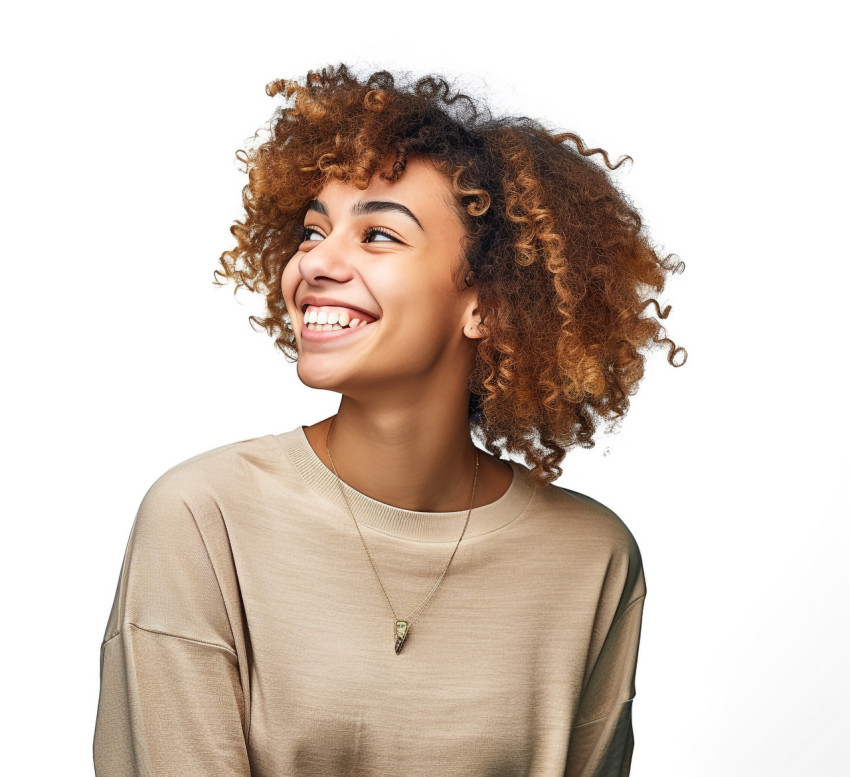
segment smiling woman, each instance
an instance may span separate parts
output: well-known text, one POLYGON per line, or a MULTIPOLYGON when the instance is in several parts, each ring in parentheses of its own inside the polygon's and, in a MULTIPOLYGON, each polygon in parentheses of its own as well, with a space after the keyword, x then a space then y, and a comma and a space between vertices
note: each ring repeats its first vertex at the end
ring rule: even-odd
POLYGON ((268 317, 257 319, 296 366, 305 385, 340 393, 339 412, 322 422, 209 450, 170 469, 150 488, 136 517, 102 647, 100 704, 93 745, 98 775, 431 775, 626 776, 633 749, 631 714, 645 585, 639 548, 625 524, 600 502, 552 483, 569 448, 591 446, 599 422, 620 419, 643 373, 645 350, 664 346, 673 365, 685 360, 658 320, 667 317, 653 297, 679 265, 655 252, 636 212, 612 182, 608 154, 526 118, 497 118, 436 76, 405 83, 383 71, 359 80, 342 66, 308 74, 305 83, 275 81, 267 90, 288 100, 272 120, 269 138, 241 154, 250 175, 243 197, 246 216, 231 229, 238 244, 221 257, 219 274, 266 296, 268 317))

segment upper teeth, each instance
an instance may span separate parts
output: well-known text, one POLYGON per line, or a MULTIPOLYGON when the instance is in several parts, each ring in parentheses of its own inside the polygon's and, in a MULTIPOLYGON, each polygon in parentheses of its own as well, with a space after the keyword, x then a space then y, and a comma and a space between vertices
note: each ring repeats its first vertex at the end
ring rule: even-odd
POLYGON ((310 306, 305 313, 304 318, 304 322, 308 329, 327 331, 334 329, 341 329, 345 327, 351 328, 368 324, 367 321, 356 318, 350 318, 349 314, 346 310, 340 311, 325 307, 310 306))

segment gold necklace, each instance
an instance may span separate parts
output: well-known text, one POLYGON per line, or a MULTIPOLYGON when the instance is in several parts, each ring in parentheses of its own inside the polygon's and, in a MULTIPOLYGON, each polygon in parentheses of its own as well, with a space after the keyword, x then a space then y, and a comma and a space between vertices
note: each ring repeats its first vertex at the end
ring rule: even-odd
POLYGON ((347 509, 353 520, 372 568, 393 615, 394 627, 395 653, 399 654, 409 634, 411 627, 420 616, 440 585, 456 553, 468 525, 474 500, 479 462, 478 450, 475 448, 475 466, 471 499, 465 522, 460 536, 451 555, 437 580, 423 601, 403 620, 398 618, 388 594, 379 576, 377 569, 354 514, 351 508, 334 464, 329 447, 329 436, 335 420, 335 416, 331 419, 326 436, 326 449, 329 461, 336 477, 339 489, 347 509))

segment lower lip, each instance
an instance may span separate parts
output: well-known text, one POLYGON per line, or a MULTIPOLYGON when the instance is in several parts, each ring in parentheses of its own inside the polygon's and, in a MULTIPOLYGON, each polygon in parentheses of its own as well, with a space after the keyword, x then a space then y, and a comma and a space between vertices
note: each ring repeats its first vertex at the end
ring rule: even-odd
POLYGON ((324 330, 320 331, 308 329, 305 324, 301 327, 301 338, 307 341, 321 342, 338 339, 342 337, 352 336, 361 330, 365 330, 375 322, 371 322, 364 325, 359 325, 353 329, 347 328, 336 330, 324 330))

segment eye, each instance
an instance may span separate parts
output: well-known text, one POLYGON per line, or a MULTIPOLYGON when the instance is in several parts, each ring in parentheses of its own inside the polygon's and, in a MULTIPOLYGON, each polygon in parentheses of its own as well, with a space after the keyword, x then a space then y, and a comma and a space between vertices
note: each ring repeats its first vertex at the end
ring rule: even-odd
POLYGON ((401 241, 387 229, 380 227, 369 227, 365 230, 363 240, 368 243, 379 242, 394 242, 399 243, 401 241))
POLYGON ((301 231, 301 242, 309 242, 324 239, 325 236, 315 227, 311 226, 304 226, 301 231))

